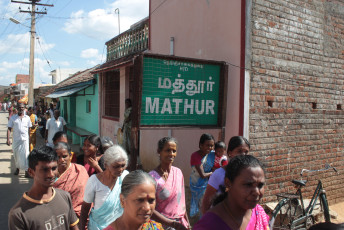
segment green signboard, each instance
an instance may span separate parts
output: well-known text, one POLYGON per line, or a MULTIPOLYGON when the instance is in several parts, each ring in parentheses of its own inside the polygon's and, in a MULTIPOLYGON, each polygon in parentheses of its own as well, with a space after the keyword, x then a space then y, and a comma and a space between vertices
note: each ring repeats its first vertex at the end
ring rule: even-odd
POLYGON ((207 64, 194 62, 173 60, 163 59, 151 57, 144 57, 143 62, 143 75, 142 94, 141 117, 141 125, 218 125, 218 120, 220 71, 221 65, 207 64))

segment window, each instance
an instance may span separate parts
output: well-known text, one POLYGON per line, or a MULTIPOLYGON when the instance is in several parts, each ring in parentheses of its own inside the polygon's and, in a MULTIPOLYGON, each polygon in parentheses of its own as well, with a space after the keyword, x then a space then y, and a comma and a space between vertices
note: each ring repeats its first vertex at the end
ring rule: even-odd
POLYGON ((86 100, 86 113, 91 113, 91 101, 90 100, 86 100))
POLYGON ((104 76, 103 86, 104 92, 103 90, 104 106, 104 115, 110 117, 115 118, 119 118, 119 109, 120 103, 119 98, 120 78, 120 74, 119 70, 115 71, 110 71, 105 73, 104 76))

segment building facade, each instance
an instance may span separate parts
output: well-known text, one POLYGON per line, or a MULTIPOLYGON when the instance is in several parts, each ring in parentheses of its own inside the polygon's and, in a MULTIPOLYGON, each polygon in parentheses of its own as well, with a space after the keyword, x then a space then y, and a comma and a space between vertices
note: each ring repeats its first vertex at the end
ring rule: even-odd
MULTIPOLYGON (((298 179, 302 169, 317 169, 324 168, 325 163, 330 163, 341 173, 337 174, 332 171, 310 175, 309 185, 315 185, 318 178, 322 179, 330 204, 344 201, 344 196, 342 192, 344 188, 344 176, 342 172, 344 168, 344 146, 343 142, 344 128, 343 94, 344 72, 344 3, 340 1, 329 1, 315 0, 309 1, 295 0, 291 1, 273 0, 252 0, 250 7, 250 43, 246 68, 250 70, 250 101, 249 136, 252 147, 252 152, 267 164, 267 183, 266 194, 267 200, 275 199, 273 195, 279 192, 289 192, 294 191, 291 179, 298 179)), ((307 197, 311 196, 312 186, 306 186, 307 197)))

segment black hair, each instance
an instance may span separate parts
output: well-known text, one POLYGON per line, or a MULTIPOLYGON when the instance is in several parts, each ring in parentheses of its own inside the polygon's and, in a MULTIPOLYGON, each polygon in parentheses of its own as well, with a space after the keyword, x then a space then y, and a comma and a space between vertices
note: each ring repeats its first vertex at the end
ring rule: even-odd
POLYGON ((67 133, 63 131, 59 131, 57 132, 56 132, 52 139, 53 141, 54 142, 60 138, 62 137, 66 137, 67 139, 67 133))
POLYGON ((233 151, 236 148, 241 145, 246 144, 249 148, 250 150, 250 144, 249 142, 245 137, 241 136, 233 136, 229 141, 228 145, 227 154, 229 151, 233 151))
POLYGON ((28 157, 29 167, 30 168, 34 170, 39 161, 47 162, 58 161, 58 157, 56 153, 57 152, 54 152, 52 148, 48 146, 41 146, 41 147, 33 149, 30 153, 28 157))
MULTIPOLYGON (((228 178, 230 182, 234 182, 235 179, 240 175, 241 171, 245 169, 250 167, 254 168, 255 167, 260 167, 264 172, 264 166, 258 159, 251 155, 237 155, 231 159, 226 167, 225 179, 226 178, 228 178)), ((217 197, 215 199, 213 203, 213 207, 214 206, 224 200, 227 196, 227 192, 225 192, 225 188, 224 186, 220 186, 221 194, 217 197)))
POLYGON ((200 147, 200 145, 205 143, 207 141, 211 140, 215 141, 215 140, 212 134, 206 133, 204 134, 202 134, 200 138, 199 145, 200 147))
POLYGON ((177 146, 177 140, 173 137, 164 137, 162 138, 158 141, 158 146, 157 146, 158 148, 157 149, 158 153, 164 148, 165 144, 169 142, 173 142, 176 143, 177 146))
POLYGON ((130 98, 126 98, 128 99, 124 99, 126 100, 124 101, 130 105, 129 107, 133 106, 132 105, 132 102, 130 98))
POLYGON ((30 106, 28 109, 28 111, 34 110, 32 109, 34 108, 30 106))
POLYGON ((224 142, 223 141, 219 141, 215 143, 215 147, 214 148, 215 150, 219 148, 227 149, 226 148, 226 146, 224 142))
POLYGON ((93 134, 94 135, 90 135, 86 137, 84 141, 88 140, 91 144, 98 148, 98 154, 96 155, 102 155, 104 152, 102 146, 102 144, 100 136, 93 134))
POLYGON ((343 230, 344 228, 344 224, 327 223, 320 223, 316 224, 310 227, 309 230, 343 230))

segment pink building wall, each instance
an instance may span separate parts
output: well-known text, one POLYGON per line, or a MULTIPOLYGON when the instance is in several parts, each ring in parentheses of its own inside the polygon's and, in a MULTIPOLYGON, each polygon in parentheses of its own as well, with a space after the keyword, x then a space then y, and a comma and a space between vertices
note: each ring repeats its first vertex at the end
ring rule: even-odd
MULTIPOLYGON (((153 53, 170 55, 170 41, 172 36, 174 39, 174 47, 173 51, 175 56, 221 61, 224 61, 240 67, 241 61, 241 42, 242 24, 241 20, 242 16, 242 2, 238 0, 199 0, 177 1, 150 0, 150 51, 153 53)), ((156 147, 158 140, 162 137, 170 135, 177 138, 179 142, 178 149, 179 154, 176 159, 175 165, 183 170, 187 185, 191 170, 189 162, 191 154, 198 149, 198 145, 199 139, 202 134, 207 132, 213 134, 217 141, 220 136, 221 129, 177 128, 167 128, 162 130, 152 129, 141 130, 140 153, 144 169, 150 170, 157 166, 159 162, 156 153, 156 147)), ((225 142, 227 143, 232 136, 241 134, 242 130, 240 100, 240 68, 229 66, 228 75, 227 104, 225 134, 225 142)))
POLYGON ((100 131, 99 129, 100 136, 106 136, 111 137, 115 144, 116 142, 117 144, 117 138, 116 133, 117 135, 118 128, 121 128, 123 123, 124 118, 125 104, 125 100, 129 95, 129 81, 126 77, 126 68, 121 66, 120 71, 120 110, 119 115, 120 115, 119 119, 111 119, 103 117, 104 100, 102 97, 102 91, 103 81, 102 77, 98 78, 100 79, 100 84, 98 84, 99 90, 99 101, 103 102, 102 103, 99 107, 99 113, 101 117, 99 120, 100 120, 100 131))

